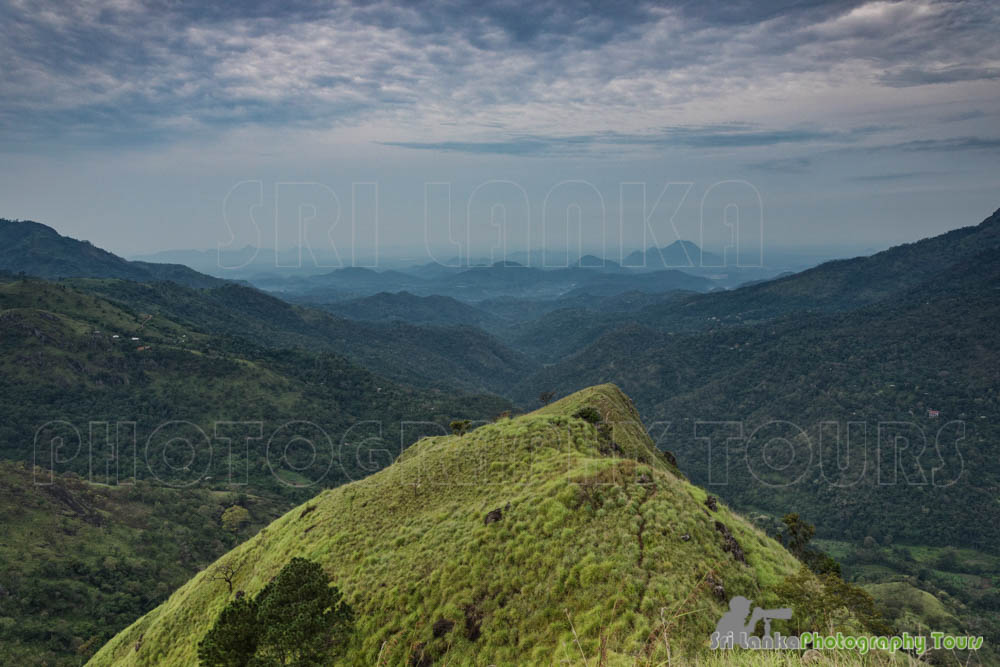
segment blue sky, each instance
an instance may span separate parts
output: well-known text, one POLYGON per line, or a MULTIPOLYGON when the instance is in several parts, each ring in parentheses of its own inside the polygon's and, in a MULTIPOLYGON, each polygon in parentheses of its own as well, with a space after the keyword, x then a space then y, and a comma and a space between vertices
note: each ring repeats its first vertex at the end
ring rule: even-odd
POLYGON ((310 233, 339 245, 375 243, 373 199, 352 200, 353 183, 378 183, 378 243, 385 253, 408 247, 490 247, 503 226, 510 248, 577 236, 545 221, 572 219, 589 249, 632 247, 684 237, 725 244, 724 210, 760 199, 766 246, 881 247, 977 222, 1000 205, 1000 7, 989 1, 827 2, 812 0, 768 2, 574 3, 545 1, 384 3, 132 1, 24 2, 0 3, 0 152, 0 216, 35 219, 123 254, 243 242, 289 246, 296 236, 285 182, 318 183, 315 188, 294 188, 299 210, 317 211, 310 233), (450 216, 424 214, 441 202, 427 201, 425 183, 450 183, 450 216), (621 184, 646 183, 646 215, 621 184), (261 200, 246 199, 246 183, 260 183, 261 200))

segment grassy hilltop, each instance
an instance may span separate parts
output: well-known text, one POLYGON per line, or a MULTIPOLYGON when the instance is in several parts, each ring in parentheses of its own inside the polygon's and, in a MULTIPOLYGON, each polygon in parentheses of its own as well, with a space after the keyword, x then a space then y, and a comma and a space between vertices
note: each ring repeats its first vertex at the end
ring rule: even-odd
POLYGON ((319 561, 357 613, 357 632, 347 660, 348 664, 538 664, 596 662, 604 655, 603 664, 654 664, 702 653, 729 597, 742 594, 764 607, 783 606, 776 589, 801 568, 789 552, 721 504, 713 509, 704 492, 687 481, 648 438, 629 399, 612 384, 585 389, 533 413, 488 424, 466 434, 423 439, 405 451, 393 465, 365 479, 324 492, 280 518, 218 562, 241 566, 232 594, 205 569, 174 593, 169 600, 122 632, 96 654, 90 665, 194 665, 198 642, 237 590, 254 595, 294 556, 319 561), (500 520, 487 522, 485 517, 498 509, 500 520))

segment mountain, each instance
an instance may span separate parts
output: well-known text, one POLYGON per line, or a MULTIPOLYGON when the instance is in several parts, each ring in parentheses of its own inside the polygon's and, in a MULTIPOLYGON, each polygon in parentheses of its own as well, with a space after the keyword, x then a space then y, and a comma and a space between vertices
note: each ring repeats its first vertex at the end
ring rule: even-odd
POLYGON ((693 295, 689 299, 651 308, 639 319, 646 324, 675 331, 697 329, 728 324, 743 324, 762 321, 794 312, 829 312, 846 311, 886 300, 917 285, 932 280, 935 275, 975 256, 979 251, 1000 246, 1000 208, 978 225, 960 228, 942 235, 895 247, 870 256, 831 261, 793 275, 710 295, 693 295))
POLYGON ((719 287, 713 278, 674 270, 634 271, 624 269, 615 262, 601 260, 593 256, 584 256, 579 264, 561 268, 538 268, 510 260, 497 262, 490 265, 456 268, 430 264, 403 271, 379 271, 356 267, 313 276, 282 276, 275 274, 250 276, 254 285, 300 302, 328 303, 386 292, 404 291, 421 296, 445 296, 468 302, 510 297, 533 299, 555 299, 574 291, 583 291, 604 296, 635 290, 657 292, 680 289, 706 292, 719 287))
POLYGON ((0 664, 30 667, 77 665, 137 617, 163 602, 172 591, 236 544, 281 514, 287 505, 245 492, 221 493, 207 489, 158 487, 146 482, 117 486, 90 483, 74 474, 56 475, 40 468, 0 461, 0 520, 5 528, 0 541, 0 563, 4 564, 0 588, 0 664), (230 526, 221 520, 226 510, 237 505, 240 509, 229 513, 239 519, 230 526))
POLYGON ((222 280, 195 271, 183 265, 128 261, 89 243, 63 236, 48 226, 35 222, 0 219, 0 269, 16 274, 20 273, 48 279, 72 277, 115 278, 139 281, 172 281, 192 287, 209 287, 221 284, 222 280))
MULTIPOLYGON (((405 451, 393 465, 363 480, 321 494, 281 518, 218 561, 242 566, 233 588, 253 596, 294 556, 317 561, 340 589, 355 612, 357 632, 349 645, 348 664, 543 664, 580 658, 615 664, 656 663, 702 652, 731 595, 745 595, 764 607, 777 607, 787 600, 801 566, 784 548, 685 480, 646 435, 630 402, 616 387, 605 385, 574 394, 531 414, 487 424, 465 434, 423 439, 405 451)), ((194 577, 165 603, 118 635, 95 655, 89 665, 195 664, 197 644, 233 595, 206 571, 194 577)), ((809 574, 802 585, 818 586, 809 574)))
POLYGON ((686 291, 707 292, 716 288, 712 281, 706 278, 675 270, 664 270, 637 274, 617 273, 608 273, 592 277, 579 286, 563 294, 561 298, 572 298, 578 295, 587 294, 593 296, 614 296, 628 292, 636 291, 655 294, 671 291, 686 291))
MULTIPOLYGON (((624 294, 586 301, 588 287, 582 287, 546 303, 547 307, 535 304, 530 311, 532 315, 511 334, 502 336, 506 343, 539 360, 549 362, 577 353, 604 334, 629 324, 636 324, 674 334, 714 330, 723 327, 756 325, 800 313, 831 313, 851 311, 875 303, 886 303, 896 296, 925 282, 954 265, 972 261, 978 251, 1000 245, 1000 215, 998 211, 978 225, 958 229, 943 235, 892 248, 871 256, 831 261, 798 273, 742 286, 736 289, 697 293, 677 291, 648 296, 644 303, 631 300, 640 307, 624 304, 624 294), (563 331, 574 331, 574 345, 559 345, 563 331), (551 315, 553 311, 567 307, 575 311, 551 315)), ((517 304, 503 303, 505 310, 510 310, 517 304)), ((479 306, 491 310, 491 303, 479 306)))
POLYGON ((371 290, 386 291, 399 291, 409 289, 417 289, 425 284, 423 280, 401 272, 392 270, 380 271, 362 267, 346 267, 308 278, 309 289, 312 291, 331 288, 344 291, 366 292, 371 290))
POLYGON ((683 335, 634 323, 605 334, 588 348, 544 370, 522 386, 519 396, 527 404, 542 390, 568 391, 597 382, 615 381, 631 393, 648 419, 670 423, 670 440, 682 468, 699 484, 728 475, 717 491, 738 506, 778 512, 792 502, 822 535, 859 541, 868 536, 911 544, 958 545, 990 551, 1000 548, 1000 512, 995 501, 1000 482, 1000 470, 989 444, 1000 438, 1000 354, 1000 298, 1000 247, 996 242, 1000 216, 995 215, 980 225, 855 261, 832 263, 780 281, 689 301, 701 316, 744 298, 743 303, 768 303, 772 316, 754 326, 712 324, 707 330, 683 335), (841 447, 852 428, 854 453, 844 470, 830 469, 839 455, 829 423, 839 424, 841 447), (763 460, 761 437, 785 437, 788 444, 774 464, 791 466, 780 472, 763 460), (711 464, 705 438, 712 427, 717 438, 732 437, 728 458, 717 449, 711 464), (814 312, 790 309, 812 290, 817 293, 814 312), (720 435, 725 428, 705 426, 708 422, 735 424, 743 434, 720 435), (910 449, 886 449, 886 443, 910 442, 910 449), (874 283, 866 287, 855 278, 859 273, 874 283), (967 528, 968 517, 977 517, 977 529, 967 528), (855 286, 842 295, 838 287, 855 286))
POLYGON ((672 270, 643 273, 610 272, 591 267, 575 267, 545 270, 531 267, 504 265, 498 263, 489 267, 476 267, 447 277, 428 288, 442 294, 446 294, 466 300, 484 300, 507 296, 515 296, 534 299, 555 299, 574 291, 585 291, 602 296, 635 290, 658 292, 673 290, 686 290, 707 291, 716 287, 710 279, 672 270))
MULTIPOLYGON (((231 307, 239 295, 255 295, 256 291, 227 284, 216 302, 201 299, 208 292, 166 283, 147 285, 116 281, 49 282, 31 279, 0 283, 0 411, 6 416, 0 427, 0 459, 33 460, 36 464, 112 482, 137 477, 181 486, 195 484, 224 488, 233 475, 263 492, 300 499, 315 492, 311 485, 333 485, 362 476, 388 461, 377 461, 420 435, 419 428, 444 430, 453 418, 489 418, 510 406, 496 397, 402 386, 359 367, 328 349, 276 349, 257 345, 240 333, 253 334, 250 317, 231 307), (168 457, 174 436, 192 442, 191 460, 182 466, 168 457), (245 446, 231 455, 218 450, 234 435, 226 428, 244 428, 245 446), (153 299, 128 301, 132 294, 159 295, 180 314, 146 307, 153 299), (190 327, 200 312, 215 315, 214 326, 190 327), (292 446, 299 436, 315 444, 315 452, 292 446), (122 449, 108 461, 109 449, 117 438, 122 449), (228 426, 217 432, 217 423, 242 423, 243 427, 228 426), (229 322, 246 325, 223 332, 229 322), (110 438, 97 426, 107 422, 110 438), (100 287, 87 292, 72 285, 100 287)), ((245 301, 242 312, 251 312, 254 301, 245 301)), ((285 303, 294 322, 297 313, 285 303)))
POLYGON ((654 246, 644 251, 636 250, 629 254, 622 262, 622 266, 630 268, 637 268, 651 270, 667 269, 721 267, 725 264, 723 259, 716 254, 703 250, 693 242, 684 240, 678 240, 668 246, 658 248, 654 246))
POLYGON ((372 296, 339 302, 322 306, 324 310, 346 318, 368 321, 400 321, 417 324, 480 326, 496 324, 498 318, 485 311, 448 297, 435 295, 422 297, 404 291, 396 293, 383 292, 372 296))
MULTIPOLYGON (((363 323, 292 305, 254 289, 201 274, 181 265, 129 262, 91 244, 66 237, 39 223, 0 220, 0 270, 42 277, 104 279, 77 281, 74 287, 113 300, 126 308, 148 314, 160 314, 195 331, 239 337, 269 348, 298 347, 342 354, 387 378, 424 387, 456 389, 472 393, 505 391, 523 378, 532 368, 528 360, 473 325, 483 323, 469 316, 475 309, 447 302, 457 321, 447 322, 440 297, 422 303, 426 322, 434 310, 438 321, 449 326, 418 327, 387 317, 383 323, 363 323)), ((419 279, 394 271, 377 272, 366 268, 346 268, 311 278, 280 278, 283 282, 309 286, 306 291, 313 294, 327 286, 364 291, 366 286, 423 283, 419 279)))
POLYGON ((418 326, 401 322, 364 322, 337 317, 317 309, 297 306, 255 289, 232 283, 208 290, 196 290, 169 283, 145 284, 117 281, 87 281, 78 285, 82 288, 145 313, 158 313, 198 331, 241 338, 263 347, 275 349, 295 347, 314 352, 326 352, 342 355, 384 377, 415 386, 478 393, 487 392, 502 393, 521 380, 534 366, 528 359, 478 328, 466 326, 418 326))

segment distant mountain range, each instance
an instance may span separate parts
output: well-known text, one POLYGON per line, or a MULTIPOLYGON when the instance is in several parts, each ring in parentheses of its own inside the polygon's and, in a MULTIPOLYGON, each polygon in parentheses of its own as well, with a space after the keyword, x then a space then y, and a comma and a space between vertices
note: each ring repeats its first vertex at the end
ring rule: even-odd
MULTIPOLYGON (((632 290, 652 292, 676 289, 707 290, 720 287, 729 288, 744 282, 771 278, 782 271, 784 265, 767 267, 723 266, 722 257, 702 250, 691 241, 678 241, 668 246, 632 252, 623 264, 590 253, 576 259, 563 256, 564 265, 555 266, 559 258, 540 250, 511 252, 504 261, 452 258, 442 263, 432 262, 420 265, 409 265, 399 260, 386 261, 381 269, 359 266, 332 269, 316 266, 312 253, 295 249, 278 252, 250 247, 220 252, 185 250, 167 251, 139 257, 144 261, 179 262, 216 276, 246 280, 258 287, 315 302, 326 302, 368 296, 382 292, 407 291, 421 296, 444 295, 467 301, 509 296, 537 299, 552 299, 572 290, 591 289, 602 296, 632 290), (489 270, 498 268, 524 270, 518 276, 500 276, 489 270)), ((335 262, 335 258, 317 257, 321 261, 335 262)))
POLYGON ((667 246, 659 248, 651 247, 644 251, 635 251, 629 254, 622 262, 622 266, 629 268, 654 270, 671 268, 676 269, 724 268, 724 259, 716 254, 703 250, 697 245, 690 241, 679 240, 667 246))
POLYGON ((329 312, 352 319, 370 321, 400 321, 416 324, 473 326, 488 329, 501 323, 499 317, 481 309, 446 296, 435 295, 422 297, 404 291, 396 293, 384 292, 371 296, 343 301, 323 306, 329 312))
POLYGON ((713 460, 715 479, 726 469, 729 481, 717 490, 738 505, 778 512, 792 502, 823 534, 995 549, 1000 543, 1000 512, 996 505, 1000 469, 990 443, 1000 441, 1000 214, 999 210, 982 223, 862 258, 833 262, 784 278, 731 291, 676 297, 626 313, 571 310, 549 313, 520 334, 541 347, 558 332, 573 332, 573 352, 536 374, 520 388, 519 398, 526 404, 543 389, 564 393, 599 382, 616 382, 631 394, 644 415, 671 424, 666 441, 695 481, 710 482, 706 434, 696 432, 695 421, 739 422, 745 437, 774 419, 800 426, 803 435, 794 438, 797 465, 784 471, 748 468, 748 457, 760 454, 736 443, 727 458, 713 460), (867 423, 867 444, 858 444, 849 470, 825 470, 828 484, 820 474, 817 461, 837 460, 829 435, 821 439, 818 425, 827 421, 867 423), (910 448, 903 459, 887 459, 880 422, 912 423, 926 430, 927 444, 908 431, 910 448), (962 420, 965 431, 959 446, 950 432, 937 444, 938 430, 947 420, 962 420), (962 517, 980 517, 979 529, 965 530, 962 517), (845 482, 867 465, 867 474, 856 483, 845 482), (886 483, 887 464, 895 483, 886 483))
POLYGON ((347 268, 313 276, 285 277, 274 275, 252 277, 252 282, 263 289, 281 293, 295 299, 315 303, 328 303, 344 299, 384 292, 406 291, 420 296, 443 295, 469 302, 511 296, 530 299, 556 299, 570 292, 585 293, 602 296, 636 290, 650 292, 661 292, 673 290, 709 291, 718 287, 712 279, 673 270, 642 272, 625 271, 613 264, 600 268, 575 267, 544 270, 509 261, 460 270, 407 272, 403 271, 376 271, 364 268, 347 268))

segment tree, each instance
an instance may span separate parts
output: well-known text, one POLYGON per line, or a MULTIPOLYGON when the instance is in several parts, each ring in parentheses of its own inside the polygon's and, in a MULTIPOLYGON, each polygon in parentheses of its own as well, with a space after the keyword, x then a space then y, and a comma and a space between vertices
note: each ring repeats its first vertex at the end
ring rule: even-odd
POLYGON ((293 558, 282 570, 277 577, 262 590, 257 599, 258 609, 257 619, 262 633, 258 647, 258 657, 278 664, 317 665, 344 648, 353 629, 353 611, 343 600, 339 589, 330 586, 326 575, 319 564, 302 558, 293 558))
POLYGON ((229 532, 236 533, 251 520, 250 512, 245 508, 239 505, 233 505, 224 511, 221 518, 222 528, 229 532))
POLYGON ((780 600, 794 609, 794 616, 790 624, 796 633, 811 631, 831 633, 837 630, 851 630, 854 622, 866 630, 879 634, 888 634, 892 631, 884 622, 871 596, 861 588, 843 581, 840 577, 832 573, 815 575, 803 565, 798 572, 785 579, 775 590, 780 600))
POLYGON ((312 666, 326 664, 345 649, 353 631, 354 613, 335 586, 331 586, 320 564, 301 558, 293 558, 252 601, 240 591, 236 597, 222 612, 199 646, 198 655, 202 664, 211 667, 262 667, 276 665, 312 666))
POLYGON ((554 391, 544 391, 540 393, 539 398, 540 403, 544 406, 551 402, 555 398, 556 392, 554 391))
POLYGON ((239 595, 223 609, 213 626, 198 646, 198 657, 201 664, 211 667, 243 667, 248 665, 256 652, 260 628, 257 619, 257 603, 244 595, 239 595))
POLYGON ((245 563, 235 564, 231 561, 215 565, 209 577, 210 581, 224 581, 228 586, 229 593, 233 593, 233 584, 236 576, 243 567, 245 563))
POLYGON ((467 431, 471 423, 471 420, 455 420, 449 423, 452 430, 453 434, 460 436, 464 435, 467 431))
POLYGON ((782 544, 788 548, 793 554, 801 560, 805 554, 807 545, 815 533, 815 526, 806 522, 801 520, 798 513, 789 513, 782 518, 782 522, 785 524, 786 528, 781 540, 782 544))

